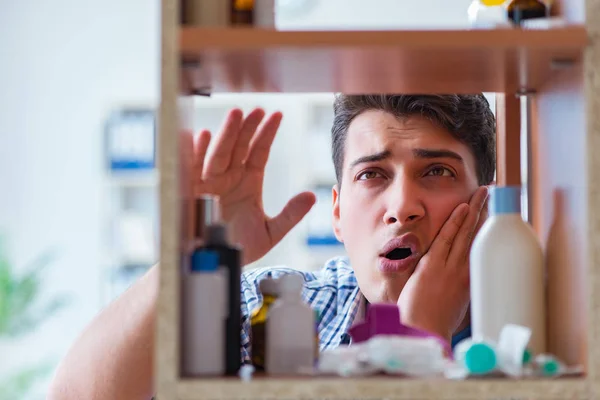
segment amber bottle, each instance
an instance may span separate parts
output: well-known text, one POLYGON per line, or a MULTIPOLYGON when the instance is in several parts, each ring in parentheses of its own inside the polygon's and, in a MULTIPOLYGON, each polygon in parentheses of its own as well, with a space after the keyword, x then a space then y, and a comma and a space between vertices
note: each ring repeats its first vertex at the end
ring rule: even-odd
POLYGON ((253 311, 250 316, 251 326, 251 357, 253 365, 257 371, 265 371, 266 342, 268 339, 266 336, 266 326, 269 310, 278 297, 278 283, 277 279, 267 277, 259 282, 259 289, 263 297, 262 305, 253 311))
POLYGON ((547 16, 547 8, 544 3, 538 0, 512 0, 507 9, 508 13, 508 17, 515 25, 520 25, 523 20, 535 18, 543 18, 547 16))
POLYGON ((253 25, 254 21, 254 0, 231 0, 231 25, 253 25))

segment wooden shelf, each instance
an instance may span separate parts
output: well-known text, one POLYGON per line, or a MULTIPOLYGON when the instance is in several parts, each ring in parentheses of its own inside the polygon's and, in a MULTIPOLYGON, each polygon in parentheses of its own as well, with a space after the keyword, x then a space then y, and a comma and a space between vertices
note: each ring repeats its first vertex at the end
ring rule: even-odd
MULTIPOLYGON (((366 398, 491 400, 496 399, 593 399, 600 395, 600 347, 598 343, 600 328, 600 245, 600 206, 600 159, 594 150, 600 146, 600 58, 600 12, 600 0, 558 0, 559 16, 576 25, 549 30, 431 31, 353 31, 303 32, 181 27, 178 2, 163 0, 161 10, 161 88, 159 145, 161 228, 160 290, 158 299, 154 382, 157 398, 196 399, 366 398), (481 379, 465 381, 388 379, 382 378, 255 379, 247 383, 237 379, 179 380, 180 253, 182 246, 182 195, 180 181, 188 172, 178 132, 186 132, 193 127, 193 100, 180 95, 207 92, 282 92, 293 93, 320 92, 440 93, 493 92, 509 95, 522 90, 538 90, 537 94, 526 99, 531 154, 527 166, 528 201, 534 226, 547 250, 549 351, 570 365, 584 365, 586 376, 578 379, 536 380, 481 379)), ((516 103, 510 102, 504 128, 514 133, 516 103)))
POLYGON ((184 27, 180 29, 179 42, 182 64, 181 87, 182 93, 221 92, 335 92, 358 93, 370 92, 439 93, 508 92, 539 89, 555 72, 581 60, 588 38, 585 28, 580 25, 548 30, 499 29, 495 30, 377 31, 275 31, 243 28, 219 29, 184 27))
POLYGON ((408 379, 378 377, 344 379, 340 378, 290 379, 256 379, 250 382, 243 382, 237 379, 207 380, 186 380, 178 382, 176 399, 182 400, 219 399, 349 399, 362 399, 387 398, 412 400, 445 399, 476 400, 517 398, 522 399, 581 399, 588 398, 586 380, 580 379, 530 380, 481 379, 463 381, 408 379))

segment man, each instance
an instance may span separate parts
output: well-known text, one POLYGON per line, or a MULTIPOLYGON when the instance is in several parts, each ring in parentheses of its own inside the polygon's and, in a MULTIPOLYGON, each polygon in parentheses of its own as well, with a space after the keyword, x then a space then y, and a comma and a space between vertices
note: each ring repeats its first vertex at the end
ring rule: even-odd
MULTIPOLYGON (((493 181, 495 162, 495 121, 483 95, 410 96, 340 96, 335 99, 332 145, 337 184, 333 189, 334 233, 344 244, 349 257, 332 259, 317 273, 305 273, 304 299, 322 315, 319 324, 321 350, 349 342, 347 331, 367 303, 385 302, 399 304, 402 323, 431 332, 452 341, 468 335, 469 273, 468 255, 472 239, 486 217, 487 185, 493 181)), ((262 184, 269 151, 282 116, 279 112, 271 115, 263 122, 265 111, 256 108, 245 117, 239 109, 230 112, 211 152, 206 154, 212 136, 206 131, 200 133, 194 145, 195 154, 194 189, 196 194, 212 193, 220 196, 223 219, 228 222, 233 239, 244 247, 243 265, 259 259, 278 243, 309 211, 315 202, 313 193, 301 193, 292 199, 275 218, 266 216, 262 206, 262 184)), ((50 398, 74 398, 148 399, 153 393, 152 364, 158 269, 154 268, 98 316, 77 341, 59 368, 50 391, 50 398)), ((247 361, 250 351, 248 314, 262 301, 257 282, 264 276, 300 272, 284 268, 267 268, 244 273, 242 284, 243 344, 242 355, 247 361)))

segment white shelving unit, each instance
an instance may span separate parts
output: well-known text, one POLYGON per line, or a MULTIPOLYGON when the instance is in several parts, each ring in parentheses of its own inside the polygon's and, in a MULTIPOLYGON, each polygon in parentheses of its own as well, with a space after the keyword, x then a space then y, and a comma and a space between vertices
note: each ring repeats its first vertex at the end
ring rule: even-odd
POLYGON ((104 306, 122 293, 158 260, 159 216, 158 198, 159 182, 155 159, 156 151, 155 138, 154 109, 147 107, 126 107, 111 114, 106 124, 105 170, 103 192, 105 197, 103 218, 104 246, 102 268, 103 285, 101 302, 104 306))

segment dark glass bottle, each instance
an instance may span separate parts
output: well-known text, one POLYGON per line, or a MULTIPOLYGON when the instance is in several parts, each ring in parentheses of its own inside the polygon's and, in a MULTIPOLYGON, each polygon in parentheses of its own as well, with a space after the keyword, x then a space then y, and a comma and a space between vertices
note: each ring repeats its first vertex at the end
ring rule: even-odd
POLYGON ((520 25, 523 20, 535 18, 543 18, 547 16, 547 8, 545 4, 538 0, 513 0, 509 5, 507 9, 508 13, 508 17, 515 25, 520 25))
POLYGON ((226 268, 228 273, 228 315, 226 321, 226 347, 225 351, 226 361, 226 375, 233 376, 237 375, 241 365, 241 332, 242 328, 241 309, 241 249, 229 242, 228 237, 227 226, 220 219, 218 198, 210 196, 204 196, 196 200, 196 214, 201 217, 196 219, 196 237, 202 238, 202 242, 198 249, 217 252, 219 265, 226 268))
POLYGON ((241 365, 241 331, 242 327, 241 318, 241 250, 228 242, 225 225, 217 224, 208 227, 205 249, 214 251, 218 254, 219 264, 227 268, 229 285, 228 302, 228 316, 226 320, 226 375, 233 376, 237 375, 241 365))

